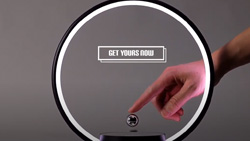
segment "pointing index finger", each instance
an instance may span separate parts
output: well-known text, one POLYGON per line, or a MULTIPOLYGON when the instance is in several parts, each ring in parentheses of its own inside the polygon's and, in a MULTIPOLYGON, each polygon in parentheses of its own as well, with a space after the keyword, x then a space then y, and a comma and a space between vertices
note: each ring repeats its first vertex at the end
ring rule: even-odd
POLYGON ((145 105, 149 102, 157 95, 161 92, 162 92, 165 87, 165 83, 163 78, 161 77, 159 77, 152 85, 148 87, 140 97, 129 110, 130 113, 134 113, 138 111, 145 105))

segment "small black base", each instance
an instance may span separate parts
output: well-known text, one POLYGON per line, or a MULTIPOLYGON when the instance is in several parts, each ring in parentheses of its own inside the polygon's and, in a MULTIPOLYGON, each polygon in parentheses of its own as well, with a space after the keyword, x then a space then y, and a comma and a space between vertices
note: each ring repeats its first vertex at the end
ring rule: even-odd
POLYGON ((134 132, 122 133, 116 132, 118 133, 104 133, 100 135, 100 141, 165 141, 166 139, 165 134, 163 133, 146 133, 134 132))

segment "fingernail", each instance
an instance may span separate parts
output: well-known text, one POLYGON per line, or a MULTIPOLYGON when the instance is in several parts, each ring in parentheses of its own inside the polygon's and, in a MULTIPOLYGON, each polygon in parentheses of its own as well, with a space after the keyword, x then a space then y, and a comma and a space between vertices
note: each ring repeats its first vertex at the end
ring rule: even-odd
POLYGON ((170 113, 165 110, 162 110, 161 112, 162 116, 167 117, 171 116, 170 115, 170 113))
POLYGON ((128 111, 129 113, 133 113, 132 108, 132 106, 128 111))

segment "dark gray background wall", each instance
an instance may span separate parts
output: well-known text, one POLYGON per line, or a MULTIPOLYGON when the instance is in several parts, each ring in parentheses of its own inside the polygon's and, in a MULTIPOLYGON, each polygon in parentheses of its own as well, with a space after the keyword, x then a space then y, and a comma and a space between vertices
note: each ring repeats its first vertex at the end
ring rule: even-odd
MULTIPOLYGON (((10 141, 21 140, 31 141, 32 140, 81 140, 78 136, 73 133, 66 124, 60 115, 55 104, 53 94, 51 88, 50 76, 53 57, 58 44, 65 31, 75 19, 88 9, 102 1, 93 0, 83 1, 78 0, 64 1, 55 0, 51 1, 47 0, 39 1, 24 0, 20 1, 8 0, 0 0, 0 61, 1 69, 0 74, 1 78, 0 83, 0 140, 10 141)), ((249 72, 250 66, 246 65, 235 70, 226 75, 222 80, 219 85, 215 87, 213 99, 210 107, 205 117, 196 129, 186 140, 201 140, 205 141, 218 140, 244 140, 248 139, 248 132, 250 129, 250 114, 249 110, 250 104, 249 88, 250 78, 249 72)), ((211 51, 214 51, 223 45, 250 25, 249 12, 250 2, 246 0, 232 1, 204 1, 194 0, 190 1, 172 0, 163 0, 181 11, 191 19, 201 31, 210 47, 211 51)), ((143 17, 143 9, 138 11, 134 10, 124 15, 139 12, 139 14, 131 17, 131 23, 141 22, 151 17, 147 15, 143 17), (139 18, 141 21, 134 21, 139 18)), ((184 58, 179 59, 187 62, 195 60, 201 57, 195 52, 198 50, 191 50, 188 55, 194 55, 188 59, 184 58)), ((167 121, 171 128, 178 128, 186 122, 191 116, 187 113, 182 123, 174 123, 167 121)), ((148 84, 159 75, 156 73, 149 77, 143 85, 137 85, 142 91, 148 84)), ((187 39, 185 31, 180 30, 180 33, 170 35, 166 35, 166 37, 178 39, 177 34, 183 35, 183 39, 187 39)), ((69 56, 77 56, 77 48, 68 54, 68 64, 75 59, 69 56)), ((192 104, 197 105, 197 99, 190 102, 185 108, 192 113, 192 104)), ((153 45, 159 43, 163 44, 164 38, 147 43, 153 45)), ((173 60, 168 62, 167 66, 181 63, 175 60, 172 54, 173 60)), ((159 69, 151 69, 154 71, 160 73, 164 66, 160 65, 159 69)), ((152 35, 159 33, 155 30, 160 30, 163 25, 156 29, 151 31, 152 35)), ((72 108, 75 108, 75 112, 82 110, 76 105, 72 104, 72 108)), ((164 119, 154 124, 161 126, 164 119)), ((99 18, 99 22, 105 19, 105 15, 99 18)), ((130 99, 129 106, 136 97, 130 99)), ((68 96, 69 102, 75 99, 68 96)), ((186 43, 193 45, 191 41, 187 40, 186 43)), ((144 28, 139 25, 137 25, 141 30, 144 28)), ((119 12, 112 15, 119 16, 119 12)), ((174 41, 165 44, 174 44, 174 41)), ((65 65, 66 69, 72 67, 65 65)), ((159 15, 159 19, 155 18, 154 20, 161 20, 159 15)), ((153 112, 153 108, 147 108, 153 112)), ((77 116, 80 118, 85 114, 77 116)), ((173 26, 166 26, 167 29, 173 26)), ((89 130, 94 132, 94 128, 89 130)), ((175 29, 179 28, 176 24, 175 29)), ((169 131, 171 134, 171 130, 167 127, 169 131)), ((176 52, 175 48, 172 53, 176 52)), ((84 68, 84 64, 80 70, 84 68)), ((120 14, 125 13, 120 11, 120 14)), ((151 23, 148 26, 155 24, 151 23)))

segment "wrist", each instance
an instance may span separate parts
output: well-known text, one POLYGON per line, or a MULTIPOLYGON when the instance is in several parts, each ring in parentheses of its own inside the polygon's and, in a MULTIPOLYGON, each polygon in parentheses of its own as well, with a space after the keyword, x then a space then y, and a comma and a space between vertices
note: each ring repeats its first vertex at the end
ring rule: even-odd
POLYGON ((232 58, 228 53, 227 49, 228 44, 226 44, 226 45, 218 50, 215 51, 212 55, 212 57, 214 68, 215 81, 214 84, 217 85, 218 83, 224 75, 232 69, 232 61, 231 57, 232 58))

